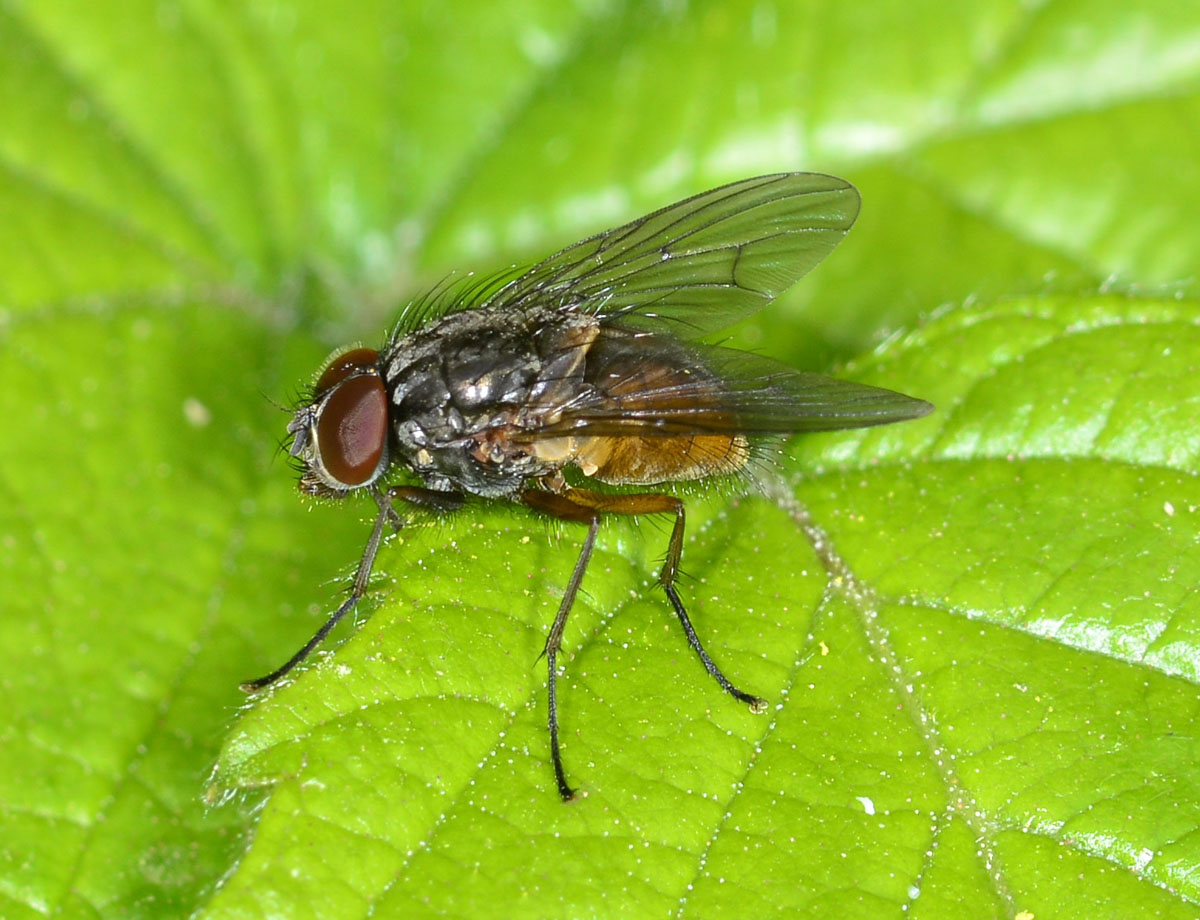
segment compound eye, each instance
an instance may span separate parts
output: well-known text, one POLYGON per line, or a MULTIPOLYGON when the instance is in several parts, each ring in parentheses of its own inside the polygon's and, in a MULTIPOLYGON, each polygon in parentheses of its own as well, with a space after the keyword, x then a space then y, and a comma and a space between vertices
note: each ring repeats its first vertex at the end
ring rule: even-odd
POLYGON ((387 439, 387 400, 383 383, 376 374, 363 374, 338 383, 321 410, 316 429, 317 447, 321 465, 330 479, 349 488, 361 487, 374 480, 379 472, 387 439))
POLYGON ((316 385, 316 393, 320 395, 326 393, 359 370, 373 368, 378 364, 379 356, 376 350, 368 348, 356 348, 334 356, 323 371, 316 385))

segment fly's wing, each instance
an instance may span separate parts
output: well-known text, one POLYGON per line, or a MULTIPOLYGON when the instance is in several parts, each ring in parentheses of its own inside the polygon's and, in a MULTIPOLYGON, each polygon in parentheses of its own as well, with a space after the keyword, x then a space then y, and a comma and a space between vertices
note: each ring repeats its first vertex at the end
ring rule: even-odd
POLYGON ((789 173, 746 179, 706 192, 569 247, 529 270, 489 297, 485 305, 505 308, 570 307, 617 319, 632 328, 663 329, 662 320, 670 321, 669 331, 682 338, 694 338, 722 328, 768 304, 830 253, 854 223, 861 203, 856 189, 842 179, 814 173, 789 173))
POLYGON ((741 351, 691 343, 685 345, 667 336, 640 335, 601 337, 589 355, 588 385, 577 397, 563 404, 554 422, 521 435, 526 440, 573 435, 581 437, 673 437, 690 434, 773 434, 823 431, 876 426, 922 417, 934 409, 930 403, 890 390, 813 373, 800 372, 768 358, 741 351))

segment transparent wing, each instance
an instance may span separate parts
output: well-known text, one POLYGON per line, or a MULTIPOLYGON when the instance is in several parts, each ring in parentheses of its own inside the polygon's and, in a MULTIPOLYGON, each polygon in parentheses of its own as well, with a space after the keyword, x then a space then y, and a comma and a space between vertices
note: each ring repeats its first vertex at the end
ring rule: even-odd
POLYGON ((624 324, 638 328, 663 328, 661 320, 669 321, 671 332, 682 338, 693 338, 722 328, 766 305, 821 261, 840 241, 857 217, 860 199, 856 189, 842 179, 814 173, 789 173, 751 178, 713 189, 576 244, 543 261, 490 296, 486 305, 520 309, 536 307, 571 307, 621 319, 624 324))
POLYGON ((930 403, 890 390, 813 373, 800 372, 772 359, 736 350, 691 343, 672 342, 665 336, 642 335, 598 343, 589 357, 589 388, 562 406, 557 421, 522 436, 530 440, 566 435, 589 436, 663 436, 728 433, 759 434, 811 432, 876 426, 922 417, 934 409, 930 403))

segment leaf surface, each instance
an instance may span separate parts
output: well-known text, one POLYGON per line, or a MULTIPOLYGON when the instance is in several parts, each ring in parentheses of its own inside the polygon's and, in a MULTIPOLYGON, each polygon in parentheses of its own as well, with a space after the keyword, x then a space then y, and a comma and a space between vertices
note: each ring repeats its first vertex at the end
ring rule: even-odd
POLYGON ((10 424, 0 454, 0 916, 295 917, 799 915, 955 917, 1194 916, 1196 911, 1197 462, 1197 140, 1198 15, 1189 7, 1157 2, 776 4, 458 3, 451 8, 359 3, 353 17, 328 4, 49 2, 0 5, 0 411, 10 424), (608 524, 567 634, 561 695, 566 765, 587 796, 567 807, 556 801, 548 762, 542 646, 582 535, 497 506, 412 528, 386 546, 370 603, 291 684, 247 702, 236 683, 281 663, 328 613, 366 538, 365 505, 305 507, 275 451, 286 417, 276 409, 338 343, 375 340, 401 304, 453 270, 529 262, 583 236, 726 180, 801 167, 843 175, 861 189, 865 210, 846 242, 800 286, 737 331, 734 342, 816 371, 853 358, 844 375, 932 400, 936 414, 898 427, 807 437, 788 445, 765 494, 691 493, 682 590, 708 649, 736 682, 773 702, 759 717, 720 693, 696 662, 654 581, 669 531, 654 520, 608 524))

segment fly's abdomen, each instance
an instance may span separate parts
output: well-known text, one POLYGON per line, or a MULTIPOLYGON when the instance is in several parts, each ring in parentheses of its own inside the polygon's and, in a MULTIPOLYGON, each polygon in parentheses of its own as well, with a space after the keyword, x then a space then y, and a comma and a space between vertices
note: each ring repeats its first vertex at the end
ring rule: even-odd
POLYGON ((700 479, 708 476, 735 473, 744 467, 749 457, 749 441, 738 431, 732 412, 722 412, 722 381, 687 356, 685 351, 625 349, 602 339, 594 350, 589 373, 599 398, 609 402, 612 416, 626 419, 619 434, 599 434, 578 439, 575 461, 586 475, 611 484, 647 484, 700 479), (702 409, 704 421, 714 430, 662 431, 658 423, 673 416, 684 418, 702 409))

